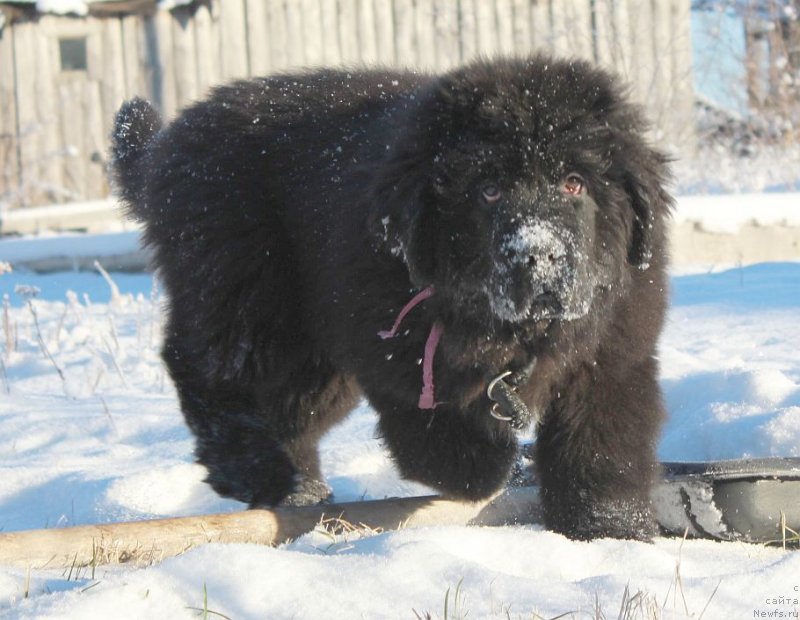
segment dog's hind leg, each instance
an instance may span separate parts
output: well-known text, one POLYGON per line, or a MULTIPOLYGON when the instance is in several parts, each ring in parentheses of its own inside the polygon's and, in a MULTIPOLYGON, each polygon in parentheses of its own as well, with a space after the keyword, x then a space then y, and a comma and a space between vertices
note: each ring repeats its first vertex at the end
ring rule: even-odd
POLYGON ((322 480, 317 445, 319 439, 327 429, 350 411, 357 398, 357 389, 349 379, 338 374, 324 361, 307 359, 303 364, 291 359, 292 372, 254 385, 228 380, 209 381, 195 366, 197 359, 183 354, 181 341, 172 338, 165 343, 164 356, 176 385, 186 421, 197 438, 196 457, 208 470, 207 482, 221 495, 234 498, 252 506, 284 504, 310 504, 324 501, 330 494, 330 489, 322 480))

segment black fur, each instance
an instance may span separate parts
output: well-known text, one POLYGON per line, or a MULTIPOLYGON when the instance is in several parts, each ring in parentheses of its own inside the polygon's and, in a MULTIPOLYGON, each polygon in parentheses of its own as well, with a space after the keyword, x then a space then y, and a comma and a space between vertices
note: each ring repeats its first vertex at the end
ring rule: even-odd
POLYGON ((402 474, 448 495, 469 500, 487 497, 506 484, 518 446, 510 425, 491 417, 485 391, 488 379, 537 359, 535 370, 519 394, 541 416, 535 452, 548 527, 578 538, 605 536, 648 538, 655 531, 647 497, 655 469, 654 446, 663 414, 655 350, 665 308, 665 221, 672 201, 665 190, 666 159, 644 141, 645 122, 610 75, 587 64, 541 57, 479 62, 440 76, 390 71, 321 71, 238 82, 218 89, 162 130, 151 106, 140 99, 127 103, 119 113, 113 147, 117 185, 131 215, 141 220, 170 300, 163 352, 210 483, 219 493, 255 505, 320 502, 330 494, 320 475, 317 441, 365 395, 379 414, 379 429, 402 474), (420 409, 421 359, 433 323, 445 329, 434 359, 436 409, 420 409), (395 338, 379 339, 414 293, 433 284, 436 293, 409 313, 395 338))

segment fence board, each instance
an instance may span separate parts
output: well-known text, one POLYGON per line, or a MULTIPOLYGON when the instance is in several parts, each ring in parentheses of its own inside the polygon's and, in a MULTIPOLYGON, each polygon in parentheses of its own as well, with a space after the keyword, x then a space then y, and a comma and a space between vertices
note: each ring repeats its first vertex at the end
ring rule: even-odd
POLYGON ((103 121, 103 109, 101 98, 100 83, 92 81, 85 85, 82 91, 84 99, 84 109, 87 116, 86 133, 84 140, 84 148, 81 158, 84 168, 84 176, 85 182, 81 190, 81 199, 85 199, 95 196, 108 194, 108 183, 102 162, 107 148, 107 133, 103 121))
POLYGON ((488 57, 495 56, 500 47, 497 40, 496 13, 493 0, 475 0, 475 15, 477 30, 477 48, 478 54, 488 57))
POLYGON ((150 90, 146 87, 145 73, 146 64, 144 54, 140 47, 140 40, 142 36, 142 20, 137 16, 132 15, 120 17, 119 23, 122 47, 122 60, 125 88, 125 97, 129 98, 135 95, 146 96, 150 90))
POLYGON ((530 10, 531 36, 531 45, 534 50, 541 50, 552 47, 552 30, 550 25, 549 8, 549 3, 545 0, 538 0, 531 5, 530 10))
POLYGON ((339 42, 342 62, 347 65, 354 65, 358 63, 360 57, 358 35, 358 25, 357 0, 339 0, 339 18, 338 22, 339 42))
POLYGON ((15 76, 13 45, 14 31, 8 27, 0 31, 0 204, 6 203, 10 206, 16 206, 20 200, 18 147, 15 86, 14 82, 15 76))
POLYGON ((287 27, 285 9, 283 0, 268 0, 267 10, 268 16, 268 34, 270 47, 271 71, 280 71, 285 69, 289 64, 287 49, 288 44, 287 39, 287 27))
POLYGON ((436 67, 441 70, 446 70, 458 65, 460 61, 458 21, 459 17, 459 8, 457 3, 439 3, 434 6, 436 49, 436 67))
POLYGON ((513 19, 513 47, 515 54, 522 55, 529 54, 532 48, 531 33, 531 0, 512 0, 511 3, 513 19))
POLYGON ((500 54, 507 55, 512 55, 514 52, 514 28, 513 24, 514 20, 512 0, 495 0, 497 38, 497 49, 500 54))
POLYGON ((43 150, 40 139, 41 127, 37 115, 36 100, 37 94, 35 76, 35 39, 37 35, 35 24, 28 22, 15 25, 14 41, 19 79, 16 86, 18 106, 18 118, 22 197, 22 204, 40 204, 47 201, 35 185, 41 177, 41 165, 43 150))
POLYGON ((460 60, 463 64, 469 62, 477 57, 479 53, 477 20, 476 17, 476 3, 481 0, 460 0, 459 23, 459 30, 460 60))
POLYGON ((378 62, 384 65, 390 65, 395 63, 395 40, 393 3, 392 0, 374 0, 375 23, 376 27, 377 59, 378 62))
POLYGON ((360 54, 359 61, 367 65, 374 65, 378 57, 374 9, 372 0, 359 0, 356 5, 357 9, 358 37, 360 54))
POLYGON ((259 76, 269 74, 272 68, 268 31, 268 10, 267 3, 263 0, 244 0, 245 4, 248 54, 250 75, 259 76))
POLYGON ((411 67, 418 64, 416 33, 415 25, 414 0, 394 0, 394 6, 396 41, 396 58, 399 65, 405 67, 411 67))
POLYGON ((86 185, 86 167, 80 155, 85 152, 84 141, 86 130, 87 118, 81 102, 81 91, 84 85, 73 79, 61 80, 57 88, 62 120, 60 124, 60 133, 63 145, 66 151, 71 152, 73 156, 67 157, 63 160, 63 185, 66 190, 78 196, 86 185), (64 118, 64 116, 73 117, 75 118, 64 118))
MULTIPOLYGON (((56 100, 55 83, 60 77, 59 35, 53 28, 54 16, 43 16, 38 25, 40 34, 33 39, 35 73, 25 78, 35 82, 36 96, 35 105, 40 148, 38 165, 40 174, 36 184, 43 195, 53 202, 58 202, 71 197, 64 194, 62 175, 63 168, 61 160, 65 157, 58 135, 58 118, 60 109, 56 100)), ((95 76, 99 73, 97 66, 101 60, 97 53, 98 39, 90 36, 87 41, 89 56, 90 79, 92 76, 91 69, 95 69, 95 76)), ((81 26, 76 34, 85 34, 81 20, 81 26)))
POLYGON ((322 50, 323 60, 325 64, 336 65, 341 62, 341 56, 338 32, 338 4, 329 0, 319 0, 320 10, 322 50))
POLYGON ((641 102, 648 101, 653 94, 653 82, 655 77, 656 65, 654 60, 653 31, 653 13, 651 3, 638 0, 628 0, 629 34, 631 55, 628 65, 628 78, 632 83, 634 97, 641 102))
POLYGON ((303 12, 302 16, 303 30, 301 41, 305 43, 305 64, 308 66, 323 66, 327 64, 324 54, 321 11, 320 10, 319 0, 303 0, 303 12))
POLYGON ((196 33, 190 13, 185 10, 176 10, 172 15, 173 56, 175 76, 176 100, 178 108, 182 108, 190 102, 197 99, 201 92, 199 84, 198 68, 197 64, 198 60, 196 41, 196 33))
MULTIPOLYGON (((250 71, 249 67, 247 43, 247 32, 245 14, 245 6, 242 0, 224 0, 219 3, 220 46, 221 54, 221 71, 223 80, 229 80, 247 77, 250 71)), ((166 11, 158 11, 159 15, 167 13, 166 11)))
POLYGON ((690 151, 696 146, 696 134, 694 125, 684 121, 693 117, 694 111, 694 102, 692 64, 691 29, 691 0, 673 0, 671 17, 672 31, 672 42, 671 57, 673 81, 671 85, 671 92, 673 99, 669 121, 668 135, 675 135, 676 144, 685 152, 690 151))
POLYGON ((210 87, 220 82, 222 78, 219 23, 207 6, 201 4, 197 9, 194 20, 195 37, 197 61, 197 74, 198 90, 203 96, 210 87))
POLYGON ((436 35, 434 17, 434 8, 435 0, 416 0, 415 13, 415 27, 417 39, 418 61, 418 65, 425 70, 430 70, 436 68, 436 35))

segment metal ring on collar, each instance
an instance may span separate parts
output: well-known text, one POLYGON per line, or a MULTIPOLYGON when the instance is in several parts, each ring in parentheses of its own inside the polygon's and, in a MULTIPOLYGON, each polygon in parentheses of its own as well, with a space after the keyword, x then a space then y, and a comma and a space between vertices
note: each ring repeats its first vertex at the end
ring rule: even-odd
MULTIPOLYGON (((493 401, 495 400, 492 396, 492 392, 497 383, 501 381, 505 378, 513 374, 511 371, 507 371, 502 373, 493 379, 488 385, 486 393, 488 398, 493 401)), ((502 419, 501 417, 497 419, 502 419)))
POLYGON ((490 411, 490 415, 494 418, 501 421, 509 422, 513 421, 513 417, 503 415, 497 412, 497 410, 499 407, 496 402, 492 407, 490 411))

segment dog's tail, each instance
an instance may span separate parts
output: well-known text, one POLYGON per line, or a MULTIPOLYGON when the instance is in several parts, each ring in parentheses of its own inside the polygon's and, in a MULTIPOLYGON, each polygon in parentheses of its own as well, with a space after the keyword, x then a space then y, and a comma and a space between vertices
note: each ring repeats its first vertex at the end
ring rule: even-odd
POLYGON ((117 113, 111 139, 112 176, 116 192, 127 205, 128 215, 138 219, 144 219, 146 208, 143 198, 146 181, 146 168, 142 161, 148 146, 162 125, 161 117, 152 104, 142 98, 133 98, 123 104, 117 113))

